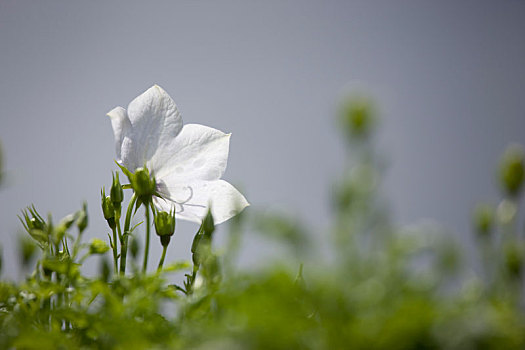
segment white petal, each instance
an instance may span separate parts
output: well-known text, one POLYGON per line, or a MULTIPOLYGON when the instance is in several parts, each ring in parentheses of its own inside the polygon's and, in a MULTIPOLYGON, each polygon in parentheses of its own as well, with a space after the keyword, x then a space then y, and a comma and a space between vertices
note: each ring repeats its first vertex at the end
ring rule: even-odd
POLYGON ((159 191, 167 199, 154 198, 154 203, 159 209, 167 211, 174 207, 177 218, 194 222, 200 223, 205 216, 210 205, 215 224, 219 224, 229 219, 237 214, 249 205, 244 196, 230 184, 223 180, 216 180, 214 181, 196 181, 180 185, 174 184, 159 184, 159 191))
POLYGON ((195 124, 189 124, 184 126, 179 135, 163 148, 163 152, 156 153, 151 162, 151 167, 158 170, 155 174, 157 179, 163 179, 167 183, 181 183, 189 181, 202 180, 218 180, 223 174, 226 168, 229 150, 229 146, 230 134, 226 134, 216 129, 201 125, 195 124))
MULTIPOLYGON (((171 98, 163 89, 155 85, 133 100, 128 107, 128 116, 132 126, 131 148, 135 153, 136 163, 134 167, 142 166, 147 163, 157 153, 162 154, 166 145, 169 145, 182 129, 182 118, 174 102, 171 98)), ((150 171, 155 172, 153 167, 150 171)))
POLYGON ((122 160, 121 156, 122 144, 124 137, 130 133, 131 129, 131 124, 125 109, 121 107, 117 107, 107 113, 107 116, 110 117, 112 128, 114 133, 115 145, 116 149, 117 161, 121 162, 122 160))

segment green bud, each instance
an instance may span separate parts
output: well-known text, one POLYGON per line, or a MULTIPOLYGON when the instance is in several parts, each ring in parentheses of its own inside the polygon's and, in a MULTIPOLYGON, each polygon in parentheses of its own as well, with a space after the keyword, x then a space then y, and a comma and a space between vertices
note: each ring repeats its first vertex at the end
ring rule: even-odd
POLYGON ((175 228, 175 216, 173 212, 168 213, 164 211, 159 211, 155 216, 154 222, 157 235, 161 236, 170 236, 174 234, 175 228))
POLYGON ((114 217, 114 208, 113 203, 111 200, 110 196, 106 196, 106 197, 102 199, 102 206, 104 217, 106 220, 113 219, 114 217))
POLYGON ((138 239, 134 236, 133 235, 130 244, 130 252, 133 259, 136 259, 138 256, 138 254, 140 247, 138 239))
POLYGON ((511 277, 518 278, 520 277, 522 273, 524 260, 525 256, 523 247, 515 243, 513 244, 508 244, 505 248, 505 265, 507 272, 511 277))
POLYGON ((89 253, 92 254, 103 254, 107 252, 110 248, 105 242, 99 239, 93 239, 90 243, 89 249, 89 253))
POLYGON ((37 218, 33 217, 34 218, 31 218, 28 224, 28 226, 32 229, 44 230, 45 226, 45 223, 37 218))
POLYGON ((34 229, 44 231, 46 227, 45 221, 36 210, 34 206, 28 207, 22 211, 22 217, 18 216, 23 225, 25 229, 29 232, 34 229))
POLYGON ((341 121, 345 130, 346 130, 350 137, 367 137, 371 132, 375 123, 375 119, 370 101, 363 99, 352 98, 345 102, 343 105, 341 116, 341 121))
POLYGON ((525 157, 525 153, 523 149, 520 145, 511 145, 506 150, 502 157, 500 167, 500 179, 504 189, 509 196, 517 196, 519 193, 522 187, 525 175, 524 163, 525 157))
POLYGON ((168 246, 170 242, 171 236, 169 235, 164 235, 160 236, 161 245, 164 247, 168 246))
POLYGON ((56 244, 58 244, 63 238, 66 233, 67 230, 72 226, 76 219, 75 215, 70 214, 65 217, 61 220, 52 234, 53 239, 56 244))
POLYGON ((139 197, 148 197, 152 196, 155 192, 155 185, 156 187, 155 179, 150 177, 149 171, 145 168, 137 168, 131 179, 131 184, 134 190, 139 197))
POLYGON ((114 208, 113 203, 110 196, 106 196, 105 194, 105 190, 101 190, 101 205, 104 217, 107 220, 114 218, 114 208))
POLYGON ((203 221, 203 227, 204 237, 211 239, 211 236, 215 229, 214 220, 210 210, 209 208, 207 214, 205 217, 203 221))
POLYGON ((75 216, 71 214, 65 217, 60 221, 59 226, 63 226, 66 230, 70 228, 75 221, 75 216))
POLYGON ((83 208, 78 212, 78 216, 77 219, 76 224, 78 228, 80 233, 82 233, 86 228, 88 224, 87 204, 85 201, 83 204, 83 208))
POLYGON ((104 217, 106 220, 110 228, 113 229, 116 227, 115 216, 115 211, 112 200, 111 200, 110 196, 106 196, 105 193, 105 189, 101 189, 101 205, 104 217))
POLYGON ((112 201, 115 208, 119 208, 121 203, 122 203, 124 198, 122 186, 120 183, 119 178, 119 174, 117 171, 113 176, 113 181, 112 186, 110 191, 110 195, 111 201, 112 201))
POLYGON ((473 220, 476 231, 480 236, 488 236, 491 232, 493 228, 494 220, 494 208, 487 204, 479 204, 474 211, 473 220))
POLYGON ((20 237, 19 243, 19 247, 20 255, 22 266, 27 267, 28 265, 31 261, 35 254, 36 250, 36 246, 33 240, 29 239, 29 237, 25 236, 24 237, 20 237))

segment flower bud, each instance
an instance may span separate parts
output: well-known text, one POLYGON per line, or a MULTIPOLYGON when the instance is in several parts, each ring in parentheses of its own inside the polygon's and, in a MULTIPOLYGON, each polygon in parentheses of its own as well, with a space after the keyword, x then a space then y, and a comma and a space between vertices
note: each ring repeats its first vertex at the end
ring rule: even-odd
POLYGON ((506 150, 502 158, 500 166, 500 177, 504 190, 511 196, 517 196, 521 190, 525 176, 524 162, 525 158, 525 153, 522 147, 518 145, 511 145, 506 150))
POLYGON ((494 209, 490 205, 484 204, 479 204, 476 208, 474 212, 473 220, 476 231, 480 236, 488 236, 491 232, 493 227, 494 221, 494 209))
POLYGON ((375 123, 375 119, 373 113, 371 103, 364 99, 359 99, 353 98, 344 103, 342 110, 341 121, 345 129, 350 137, 365 137, 369 135, 372 130, 375 123))
POLYGON ((170 236, 174 234, 175 226, 175 217, 173 213, 169 213, 164 211, 161 211, 156 214, 154 221, 157 235, 162 236, 170 236))
POLYGON ((138 256, 138 254, 140 247, 138 239, 134 236, 133 235, 131 240, 130 247, 130 252, 133 259, 136 259, 138 256))
POLYGON ((22 266, 27 267, 36 253, 36 248, 37 248, 33 240, 25 236, 21 236, 19 240, 19 250, 20 258, 22 265, 22 266))
POLYGON ((120 208, 120 204, 122 203, 124 198, 122 186, 120 183, 119 178, 119 174, 117 171, 113 176, 113 181, 112 186, 110 191, 110 195, 111 201, 112 201, 115 208, 120 208))
POLYGON ((105 194, 105 190, 104 188, 101 192, 101 205, 103 213, 103 215, 107 222, 110 228, 113 229, 116 227, 115 216, 115 210, 110 196, 106 196, 105 194))
POLYGON ((514 278, 518 278, 521 276, 523 269, 523 265, 525 258, 523 247, 515 242, 514 243, 506 245, 505 250, 505 267, 507 272, 510 276, 514 278))
POLYGON ((516 217, 518 208, 515 202, 511 200, 505 199, 498 205, 496 212, 496 216, 499 222, 503 225, 509 225, 516 217))
POLYGON ((86 228, 88 224, 87 204, 86 202, 83 203, 83 207, 78 213, 78 217, 76 223, 80 233, 82 233, 86 228))
POLYGON ((111 200, 110 196, 107 196, 102 198, 102 208, 104 217, 106 220, 113 219, 114 217, 114 210, 113 203, 111 200))
POLYGON ((105 242, 99 239, 93 239, 90 244, 89 249, 89 253, 92 254, 103 254, 107 252, 110 248, 105 242))
POLYGON ((60 221, 55 230, 52 234, 55 243, 57 243, 61 241, 65 235, 67 230, 72 226, 76 219, 75 215, 70 214, 65 217, 60 221))
POLYGON ((203 221, 203 228, 204 236, 210 239, 211 239, 211 236, 215 229, 214 220, 210 210, 209 208, 207 214, 205 217, 203 221))
POLYGON ((150 177, 149 171, 145 168, 137 168, 131 179, 131 184, 134 190, 139 197, 145 197, 152 196, 155 191, 155 179, 150 177))
POLYGON ((18 216, 23 225, 25 229, 29 232, 34 229, 39 230, 45 230, 46 226, 44 219, 40 215, 36 210, 34 206, 29 207, 22 211, 22 216, 18 216))

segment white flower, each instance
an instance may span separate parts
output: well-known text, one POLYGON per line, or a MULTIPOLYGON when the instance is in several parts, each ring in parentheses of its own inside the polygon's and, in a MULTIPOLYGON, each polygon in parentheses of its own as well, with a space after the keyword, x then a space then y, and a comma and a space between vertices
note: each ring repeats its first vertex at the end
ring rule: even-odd
POLYGON ((161 210, 169 211, 174 208, 178 218, 200 223, 206 214, 210 205, 215 224, 226 221, 249 205, 243 195, 227 182, 220 179, 226 169, 230 135, 206 126, 195 124, 184 125, 180 114, 173 100, 161 87, 155 85, 129 103, 127 111, 121 107, 116 107, 107 114, 111 120, 116 145, 117 161, 132 172, 145 165, 156 180, 156 190, 163 198, 153 197, 154 205, 161 210))

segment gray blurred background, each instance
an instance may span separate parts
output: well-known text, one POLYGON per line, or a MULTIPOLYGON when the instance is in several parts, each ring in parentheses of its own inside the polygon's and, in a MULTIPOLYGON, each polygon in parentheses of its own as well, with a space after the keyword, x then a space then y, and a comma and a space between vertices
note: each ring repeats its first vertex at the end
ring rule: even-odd
MULTIPOLYGON (((476 201, 498 199, 494 170, 499 156, 509 142, 525 142, 525 1, 196 1, 46 1, 0 0, 0 138, 4 149, 8 179, 0 191, 0 235, 9 276, 17 277, 16 233, 21 229, 16 215, 31 202, 43 213, 51 212, 56 220, 80 208, 83 199, 88 201, 90 217, 89 237, 105 237, 108 230, 100 211, 100 187, 110 185, 115 156, 112 131, 105 113, 117 105, 125 107, 131 100, 156 82, 175 99, 186 123, 199 123, 232 133, 229 163, 225 178, 240 188, 254 208, 280 207, 303 218, 320 236, 330 220, 330 187, 343 168, 344 148, 335 120, 336 102, 345 86, 362 86, 377 101, 382 118, 379 147, 390 161, 385 186, 396 222, 403 224, 422 218, 434 218, 463 238, 470 233, 469 215, 476 201)), ((167 260, 188 258, 189 246, 197 225, 179 223, 167 260)), ((243 261, 250 262, 258 254, 260 241, 249 239, 244 244, 243 261)), ((223 240, 227 224, 218 231, 223 240)), ((160 250, 154 237, 154 254, 160 250)))

